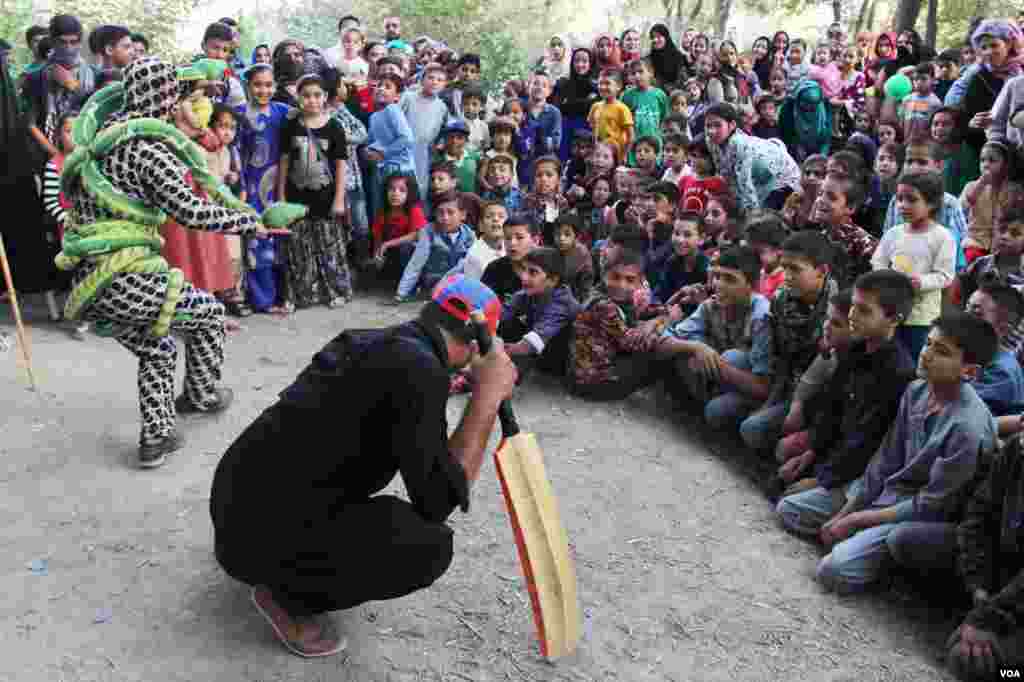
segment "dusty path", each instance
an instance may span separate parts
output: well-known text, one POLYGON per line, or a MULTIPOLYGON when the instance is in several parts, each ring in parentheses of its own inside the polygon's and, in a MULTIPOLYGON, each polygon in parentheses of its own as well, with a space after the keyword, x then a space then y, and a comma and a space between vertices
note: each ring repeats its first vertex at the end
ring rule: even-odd
MULTIPOLYGON (((490 463, 473 494, 471 514, 455 513, 456 558, 450 571, 432 588, 400 601, 371 603, 336 615, 350 642, 346 655, 310 663, 286 653, 250 605, 244 588, 223 575, 213 558, 207 507, 212 470, 227 445, 277 394, 325 341, 346 326, 381 326, 412 316, 416 307, 385 308, 377 297, 362 298, 342 310, 303 310, 285 322, 261 315, 244 320, 245 330, 230 337, 224 377, 236 393, 236 405, 219 420, 185 422, 187 446, 160 469, 144 473, 133 468, 137 428, 134 361, 111 340, 75 341, 43 324, 41 306, 32 306, 34 363, 43 398, 26 391, 15 349, 0 352, 0 654, 0 680, 16 682, 97 680, 182 681, 317 681, 662 680, 689 681, 738 680, 943 680, 939 647, 954 624, 949 613, 894 594, 841 599, 823 593, 812 579, 817 549, 778 530, 768 503, 731 458, 717 455, 651 391, 620 404, 596 405, 569 398, 552 381, 533 381, 516 400, 522 424, 538 436, 574 548, 587 636, 576 658, 552 666, 539 659, 510 531, 490 463)), ((12 332, 8 311, 0 307, 0 332, 12 332)), ((464 398, 450 403, 449 420, 457 420, 464 398)))

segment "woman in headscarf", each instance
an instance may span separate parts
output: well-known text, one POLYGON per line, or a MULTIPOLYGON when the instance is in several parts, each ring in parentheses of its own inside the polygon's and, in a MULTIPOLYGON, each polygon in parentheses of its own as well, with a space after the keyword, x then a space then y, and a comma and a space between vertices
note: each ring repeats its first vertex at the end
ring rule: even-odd
POLYGON ((758 81, 762 88, 767 89, 770 79, 770 74, 772 67, 772 56, 771 41, 769 37, 765 36, 759 36, 753 43, 751 52, 753 61, 753 70, 757 77, 758 81))
POLYGON ((738 57, 737 48, 732 41, 727 40, 722 42, 719 48, 718 57, 719 66, 716 74, 708 80, 705 93, 706 100, 712 103, 725 101, 733 105, 742 113, 753 112, 752 101, 753 89, 745 76, 739 72, 737 67, 738 57))
POLYGON ((579 129, 589 129, 587 119, 591 106, 599 99, 595 82, 595 60, 590 50, 586 48, 576 48, 572 53, 570 62, 571 68, 569 75, 558 81, 549 102, 560 109, 562 116, 562 124, 563 128, 559 156, 564 165, 569 158, 574 134, 579 129))
POLYGON ((1024 60, 1024 37, 1019 29, 1012 21, 1003 19, 983 20, 971 35, 971 42, 976 52, 981 55, 982 64, 968 83, 966 92, 960 104, 969 127, 965 140, 979 153, 986 140, 985 130, 992 124, 991 110, 1006 81, 1021 74, 1024 60))
POLYGON ((667 27, 663 24, 655 24, 650 30, 649 36, 651 40, 652 46, 649 58, 653 66, 656 84, 664 90, 668 90, 677 83, 684 63, 684 57, 673 41, 667 27))
POLYGON ((893 32, 882 32, 876 37, 866 61, 865 67, 866 87, 876 86, 880 88, 884 81, 883 68, 895 59, 897 55, 896 48, 897 35, 893 32))
POLYGON ((620 39, 620 51, 621 61, 623 65, 641 57, 641 34, 636 29, 630 28, 622 32, 620 39))
POLYGON ((800 164, 809 156, 816 154, 828 155, 832 136, 832 128, 831 113, 820 86, 812 78, 806 78, 800 81, 792 98, 787 98, 781 109, 779 117, 779 126, 782 137, 791 156, 800 164))
POLYGON ((569 68, 570 54, 567 40, 564 36, 555 34, 550 38, 545 56, 539 60, 537 66, 545 70, 549 76, 552 83, 569 74, 570 70, 569 68))
POLYGON ((603 70, 611 68, 618 69, 622 64, 620 50, 616 40, 614 36, 609 33, 599 34, 594 42, 592 53, 595 59, 594 74, 598 77, 603 70))

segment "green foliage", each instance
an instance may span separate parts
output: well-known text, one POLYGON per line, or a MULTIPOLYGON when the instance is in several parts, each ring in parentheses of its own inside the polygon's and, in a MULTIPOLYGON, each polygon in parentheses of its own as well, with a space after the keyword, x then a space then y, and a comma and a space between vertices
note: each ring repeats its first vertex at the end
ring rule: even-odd
POLYGON ((177 42, 177 29, 188 17, 194 7, 194 0, 54 0, 53 12, 72 14, 79 17, 87 33, 96 27, 105 24, 117 24, 126 26, 146 36, 150 43, 150 52, 173 61, 183 60, 199 51, 200 45, 181 46, 177 42))
MULTIPOLYGON (((980 4, 983 8, 983 14, 986 18, 1003 17, 1015 17, 1019 9, 1016 4, 1000 0, 992 0, 981 4, 976 0, 941 0, 938 7, 938 19, 937 48, 941 49, 961 45, 965 38, 968 27, 980 4)), ((924 36, 926 12, 922 12, 918 19, 916 27, 924 36)))
POLYGON ((337 19, 331 16, 326 16, 320 13, 309 14, 291 13, 284 17, 284 32, 287 37, 301 41, 308 46, 324 48, 336 44, 338 39, 337 26, 337 19))
POLYGON ((241 37, 239 51, 240 55, 248 65, 253 51, 258 44, 271 44, 271 37, 261 27, 254 15, 248 15, 243 13, 237 17, 241 37))
POLYGON ((30 52, 25 42, 25 32, 32 22, 32 0, 0 0, 0 37, 9 42, 13 48, 9 56, 12 74, 18 74, 32 59, 30 52))
POLYGON ((503 84, 510 79, 521 77, 528 68, 526 53, 509 34, 501 32, 488 32, 480 36, 480 39, 474 47, 481 56, 482 67, 481 80, 485 91, 496 96, 500 95, 503 84))

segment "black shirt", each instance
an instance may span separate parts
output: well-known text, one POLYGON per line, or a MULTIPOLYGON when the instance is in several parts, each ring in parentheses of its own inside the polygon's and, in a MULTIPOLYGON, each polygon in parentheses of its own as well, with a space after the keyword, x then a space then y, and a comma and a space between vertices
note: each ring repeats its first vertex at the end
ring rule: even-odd
POLYGON ((324 348, 274 405, 265 410, 235 441, 216 468, 211 495, 211 512, 219 540, 243 542, 255 536, 264 539, 269 555, 286 551, 292 539, 314 532, 350 501, 362 501, 382 490, 400 472, 414 509, 428 522, 443 523, 456 506, 468 510, 468 484, 464 470, 449 452, 446 413, 449 383, 446 347, 439 334, 414 321, 384 330, 347 330, 324 348))
POLYGON ((491 262, 485 269, 480 281, 495 292, 504 305, 506 304, 513 294, 522 289, 522 282, 512 263, 511 259, 506 255, 491 262))

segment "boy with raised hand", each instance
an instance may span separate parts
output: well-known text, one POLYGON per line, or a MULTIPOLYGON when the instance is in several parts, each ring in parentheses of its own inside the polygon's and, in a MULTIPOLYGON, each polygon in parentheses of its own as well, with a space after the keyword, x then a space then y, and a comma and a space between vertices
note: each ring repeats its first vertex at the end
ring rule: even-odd
POLYGON ((849 316, 852 343, 842 355, 824 392, 817 398, 818 407, 809 425, 805 451, 783 461, 778 476, 787 487, 776 507, 782 524, 792 532, 815 536, 823 525, 840 509, 851 492, 852 483, 861 475, 896 417, 902 397, 915 372, 914 363, 903 346, 894 339, 895 331, 910 312, 914 291, 908 276, 892 270, 877 270, 861 276, 855 283, 849 316))
POLYGON ((918 380, 911 383, 903 395, 898 414, 863 475, 857 480, 841 510, 820 529, 819 538, 830 551, 818 564, 817 577, 827 589, 845 593, 864 590, 882 578, 892 560, 908 567, 933 571, 952 562, 956 544, 955 516, 983 464, 996 448, 996 426, 992 415, 969 383, 995 355, 999 341, 991 324, 969 313, 958 312, 935 319, 917 367, 918 380))
POLYGON ((705 419, 712 428, 720 429, 732 426, 762 403, 769 394, 773 371, 773 339, 770 322, 770 301, 756 292, 761 267, 758 255, 751 247, 737 246, 725 249, 710 272, 715 295, 702 302, 692 315, 666 328, 656 349, 661 356, 671 360, 665 379, 666 390, 681 403, 694 402, 702 406, 705 419))
POLYGON ((740 436, 754 452, 773 451, 782 433, 782 427, 793 392, 800 378, 817 355, 829 301, 837 290, 831 271, 833 248, 820 232, 808 230, 795 233, 783 242, 781 264, 785 274, 785 281, 772 300, 771 307, 773 346, 775 362, 772 389, 764 405, 745 418, 740 426, 740 436))

